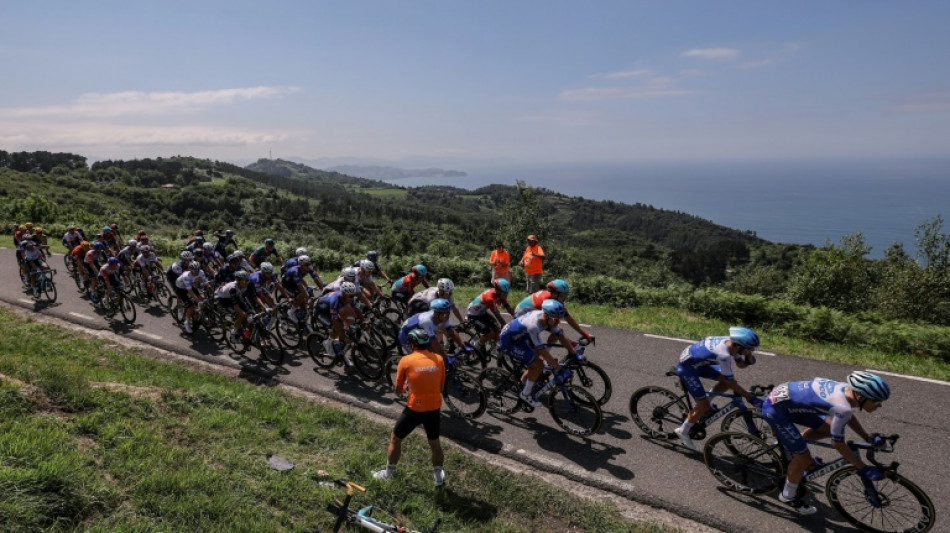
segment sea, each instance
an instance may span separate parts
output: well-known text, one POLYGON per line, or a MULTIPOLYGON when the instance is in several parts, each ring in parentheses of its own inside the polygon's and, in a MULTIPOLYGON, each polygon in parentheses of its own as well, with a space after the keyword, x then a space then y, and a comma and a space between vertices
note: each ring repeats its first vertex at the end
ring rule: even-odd
MULTIPOLYGON (((401 186, 444 185, 473 189, 494 183, 512 185, 521 180, 532 186, 550 189, 567 195, 599 200, 611 200, 631 204, 638 203, 691 214, 731 228, 754 231, 757 236, 772 242, 824 245, 830 242, 838 245, 842 237, 861 232, 871 249, 869 258, 880 258, 894 242, 902 242, 908 252, 915 253, 915 228, 939 214, 947 221, 950 214, 950 158, 876 159, 856 160, 791 160, 629 163, 618 164, 502 165, 455 169, 467 171, 468 176, 453 178, 405 178, 388 181, 401 186)), ((942 232, 950 233, 950 220, 942 232)))

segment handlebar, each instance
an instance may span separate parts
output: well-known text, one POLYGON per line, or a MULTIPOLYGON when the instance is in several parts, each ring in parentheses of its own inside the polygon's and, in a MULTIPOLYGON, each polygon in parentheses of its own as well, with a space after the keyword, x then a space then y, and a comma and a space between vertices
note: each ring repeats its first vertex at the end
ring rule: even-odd
POLYGON ((895 434, 885 436, 871 433, 872 441, 874 436, 879 436, 884 439, 884 443, 883 447, 879 448, 874 447, 871 443, 867 442, 853 441, 848 441, 848 446, 854 450, 858 450, 862 449, 866 450, 866 458, 870 463, 879 469, 884 470, 896 470, 900 463, 896 461, 886 465, 875 459, 875 454, 879 452, 886 453, 893 453, 895 444, 900 435, 895 434))

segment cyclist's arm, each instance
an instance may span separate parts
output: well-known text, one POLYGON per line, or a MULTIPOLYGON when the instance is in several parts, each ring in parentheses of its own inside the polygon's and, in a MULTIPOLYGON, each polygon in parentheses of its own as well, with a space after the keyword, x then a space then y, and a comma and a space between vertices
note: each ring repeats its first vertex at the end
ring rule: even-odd
POLYGON ((458 306, 453 305, 453 312, 459 324, 461 324, 464 320, 462 316, 458 306))
POLYGON ((565 319, 572 328, 579 334, 583 337, 588 337, 589 335, 582 329, 577 321, 570 315, 566 315, 565 319))
POLYGON ((861 424, 856 416, 852 415, 852 418, 849 420, 847 425, 856 433, 866 442, 871 442, 871 438, 861 424))
POLYGON ((866 466, 857 454, 848 446, 846 442, 842 441, 841 442, 833 440, 831 444, 852 466, 859 470, 866 466))
POLYGON ((719 383, 727 387, 736 394, 741 396, 750 403, 753 401, 754 396, 738 383, 734 378, 728 378, 722 375, 720 375, 717 379, 719 383))
POLYGON ((497 308, 491 310, 495 317, 502 326, 503 326, 507 323, 506 322, 499 311, 498 312, 497 308))
POLYGON ((549 366, 550 366, 556 371, 560 370, 560 365, 559 361, 550 354, 549 350, 545 347, 537 347, 533 349, 537 355, 549 366))

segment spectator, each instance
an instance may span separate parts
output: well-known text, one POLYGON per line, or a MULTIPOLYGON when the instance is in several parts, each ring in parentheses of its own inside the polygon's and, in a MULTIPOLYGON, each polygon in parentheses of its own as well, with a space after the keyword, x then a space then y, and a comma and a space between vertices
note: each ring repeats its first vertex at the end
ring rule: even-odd
POLYGON ((511 283, 510 264, 510 257, 509 253, 504 247, 503 243, 499 241, 495 244, 495 248, 491 253, 490 258, 490 262, 492 269, 491 281, 493 282, 499 279, 504 279, 511 283))
POLYGON ((524 268, 527 280, 527 291, 530 295, 539 290, 543 287, 542 283, 543 269, 542 263, 545 257, 544 252, 535 235, 529 235, 527 238, 527 247, 519 264, 524 268))

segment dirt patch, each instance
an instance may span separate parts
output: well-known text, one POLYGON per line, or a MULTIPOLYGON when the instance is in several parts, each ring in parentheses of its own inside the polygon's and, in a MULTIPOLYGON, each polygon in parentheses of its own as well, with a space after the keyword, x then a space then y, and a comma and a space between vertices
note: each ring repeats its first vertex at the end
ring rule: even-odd
POLYGON ((161 387, 147 386, 135 386, 121 383, 111 382, 91 382, 90 386, 94 388, 99 388, 126 393, 135 398, 144 398, 153 401, 157 401, 161 399, 163 391, 161 387))

